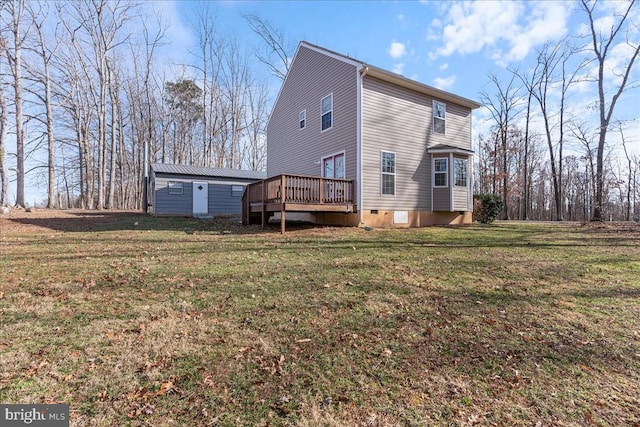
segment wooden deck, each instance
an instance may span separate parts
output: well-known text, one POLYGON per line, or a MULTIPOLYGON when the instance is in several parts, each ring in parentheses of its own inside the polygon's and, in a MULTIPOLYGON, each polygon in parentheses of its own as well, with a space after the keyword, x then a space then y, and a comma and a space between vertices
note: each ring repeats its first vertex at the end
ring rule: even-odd
POLYGON ((281 213, 281 232, 285 233, 285 224, 286 212, 327 212, 350 213, 355 212, 354 195, 354 185, 352 180, 335 179, 289 175, 280 175, 248 185, 242 198, 243 212, 243 225, 260 222, 264 228, 270 216, 277 212, 281 213))

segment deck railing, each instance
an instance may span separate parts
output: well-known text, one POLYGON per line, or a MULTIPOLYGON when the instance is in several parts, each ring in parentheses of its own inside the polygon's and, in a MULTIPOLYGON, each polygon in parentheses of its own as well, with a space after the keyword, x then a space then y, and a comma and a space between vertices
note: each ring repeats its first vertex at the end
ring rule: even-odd
POLYGON ((323 178, 291 175, 280 175, 248 185, 245 193, 246 203, 250 205, 254 203, 275 204, 289 203, 300 204, 348 204, 354 202, 353 180, 323 178))

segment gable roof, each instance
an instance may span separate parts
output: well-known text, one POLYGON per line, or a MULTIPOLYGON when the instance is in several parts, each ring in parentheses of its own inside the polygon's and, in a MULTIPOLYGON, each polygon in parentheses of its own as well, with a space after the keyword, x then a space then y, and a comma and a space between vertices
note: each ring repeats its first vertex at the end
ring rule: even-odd
POLYGON ((150 166, 154 172, 181 175, 187 175, 205 177, 227 178, 246 179, 262 180, 267 178, 266 172, 258 171, 239 170, 235 169, 219 168, 185 165, 181 165, 158 163, 154 163, 150 166))
POLYGON ((348 56, 305 41, 301 41, 292 62, 292 67, 296 56, 301 47, 307 48, 358 67, 360 72, 363 77, 368 76, 374 77, 384 81, 422 93, 437 99, 457 104, 472 109, 480 108, 481 104, 477 102, 454 94, 407 78, 399 74, 391 72, 348 56))

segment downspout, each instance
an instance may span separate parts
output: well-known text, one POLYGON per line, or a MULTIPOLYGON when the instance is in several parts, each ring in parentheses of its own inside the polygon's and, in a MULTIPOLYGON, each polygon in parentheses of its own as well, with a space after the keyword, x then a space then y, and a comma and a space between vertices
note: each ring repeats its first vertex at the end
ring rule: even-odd
POLYGON ((434 212, 434 182, 435 178, 434 161, 434 156, 431 152, 431 154, 427 154, 429 155, 430 167, 430 175, 431 173, 430 182, 430 190, 431 212, 434 212))
POLYGON ((357 206, 359 214, 359 220, 360 224, 364 224, 363 199, 363 190, 362 149, 362 126, 363 112, 362 108, 363 100, 363 80, 370 69, 364 64, 357 73, 357 151, 357 178, 358 182, 357 187, 357 206))

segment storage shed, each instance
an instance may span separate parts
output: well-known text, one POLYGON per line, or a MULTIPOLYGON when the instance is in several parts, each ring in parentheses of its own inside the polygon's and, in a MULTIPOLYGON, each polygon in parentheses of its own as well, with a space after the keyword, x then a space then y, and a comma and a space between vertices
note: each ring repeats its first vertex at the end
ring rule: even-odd
POLYGON ((159 216, 179 216, 212 217, 218 215, 242 214, 242 198, 246 185, 267 178, 264 172, 194 166, 155 163, 151 165, 149 212, 159 216))

